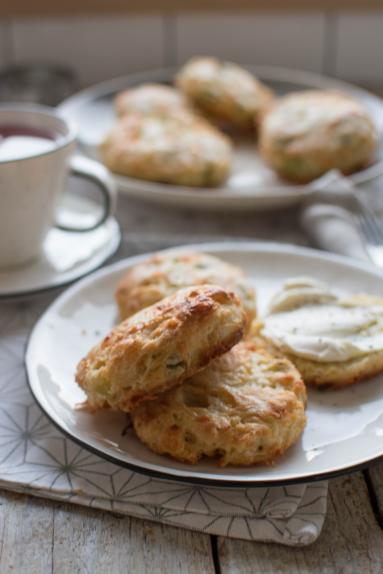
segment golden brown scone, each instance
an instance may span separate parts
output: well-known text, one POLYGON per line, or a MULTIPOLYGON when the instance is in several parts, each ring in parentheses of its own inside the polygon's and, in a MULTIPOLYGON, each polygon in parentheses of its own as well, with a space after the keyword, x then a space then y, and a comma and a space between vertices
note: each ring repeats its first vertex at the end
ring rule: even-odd
POLYGON ((280 176, 293 182, 302 183, 309 182, 332 169, 338 169, 345 174, 349 174, 366 166, 371 162, 376 148, 376 130, 366 110, 361 104, 345 94, 329 91, 310 90, 290 94, 275 101, 263 119, 260 132, 260 150, 263 157, 280 176))
POLYGON ((175 88, 162 84, 143 84, 136 87, 127 89, 117 95, 115 99, 115 103, 116 113, 121 117, 132 112, 151 113, 171 113, 178 108, 189 108, 188 102, 184 95, 175 88))
POLYGON ((224 135, 202 118, 186 110, 178 109, 169 114, 150 113, 146 114, 135 112, 123 117, 108 134, 100 147, 101 159, 109 169, 115 173, 140 179, 172 184, 200 187, 214 187, 224 183, 228 176, 231 168, 232 150, 230 140, 224 135))
POLYGON ((230 62, 223 62, 213 58, 200 57, 192 59, 183 66, 176 78, 176 84, 194 104, 198 108, 211 118, 222 121, 232 127, 246 130, 254 129, 254 122, 258 121, 269 103, 273 97, 272 91, 254 77, 250 72, 230 62))
POLYGON ((178 289, 193 285, 212 284, 219 285, 235 293, 242 303, 249 322, 256 316, 256 298, 254 289, 240 268, 225 262, 214 256, 195 252, 164 252, 155 255, 149 259, 130 268, 118 283, 115 295, 119 310, 120 319, 123 320, 140 310, 170 295, 178 289))
POLYGON ((251 338, 257 346, 271 350, 275 347, 296 366, 306 384, 324 388, 338 388, 347 386, 372 377, 383 371, 383 299, 363 294, 345 298, 334 297, 333 301, 326 301, 313 304, 308 291, 305 295, 309 302, 307 308, 303 305, 283 311, 275 316, 277 321, 274 325, 266 316, 263 324, 259 322, 254 323, 251 330, 251 338))
POLYGON ((241 339, 245 324, 245 316, 241 305, 236 296, 220 287, 212 285, 204 285, 180 290, 156 304, 139 312, 117 326, 81 360, 77 368, 76 381, 87 394, 89 408, 93 410, 107 406, 128 412, 141 401, 152 399, 160 392, 176 386, 209 363, 213 358, 226 352, 241 339))
POLYGON ((247 330, 244 340, 252 343, 258 350, 262 350, 266 351, 274 356, 284 357, 284 354, 279 349, 279 348, 266 338, 262 336, 261 332, 264 325, 261 319, 254 319, 247 330))
POLYGON ((291 360, 299 371, 306 384, 322 388, 334 389, 348 386, 373 377, 383 371, 383 352, 378 352, 368 356, 362 356, 340 364, 332 363, 324 364, 304 358, 295 356, 285 353, 285 356, 291 360))
POLYGON ((285 358, 276 357, 263 350, 259 350, 250 342, 241 342, 226 354, 210 363, 208 367, 191 378, 178 387, 160 395, 157 400, 143 403, 132 413, 133 426, 139 438, 155 452, 169 455, 184 462, 195 463, 204 456, 217 457, 219 465, 250 465, 258 463, 272 462, 298 440, 304 428, 306 419, 304 409, 306 394, 304 383, 295 367, 285 358))

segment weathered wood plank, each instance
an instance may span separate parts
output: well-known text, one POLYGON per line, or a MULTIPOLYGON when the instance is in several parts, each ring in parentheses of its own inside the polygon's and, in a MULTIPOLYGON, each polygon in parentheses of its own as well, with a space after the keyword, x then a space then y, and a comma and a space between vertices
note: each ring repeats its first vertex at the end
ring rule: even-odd
POLYGON ((52 572, 52 543, 53 521, 53 506, 43 501, 35 500, 19 495, 0 492, 0 529, 1 541, 0 570, 1 574, 47 574, 52 572))
POLYGON ((321 536, 313 545, 303 548, 292 548, 220 538, 218 545, 222 574, 285 574, 293 572, 297 574, 361 574, 381 574, 383 570, 383 532, 377 523, 369 501, 367 487, 362 474, 359 473, 351 476, 331 481, 328 514, 321 536))
POLYGON ((117 574, 131 572, 135 574, 161 572, 188 574, 213 573, 214 567, 211 550, 210 537, 199 533, 136 519, 67 504, 63 504, 5 492, 0 493, 0 574, 71 574, 75 573, 105 574, 117 574))
POLYGON ((383 464, 379 464, 371 468, 367 473, 370 479, 370 483, 372 487, 373 491, 373 495, 375 506, 375 511, 378 515, 379 519, 381 525, 383 525, 383 464))
POLYGON ((94 574, 115 574, 131 572, 135 574, 160 572, 188 574, 213 573, 214 569, 211 551, 210 536, 128 517, 122 517, 94 510, 67 505, 64 505, 54 511, 53 554, 53 574, 71 574, 75 572, 94 574))

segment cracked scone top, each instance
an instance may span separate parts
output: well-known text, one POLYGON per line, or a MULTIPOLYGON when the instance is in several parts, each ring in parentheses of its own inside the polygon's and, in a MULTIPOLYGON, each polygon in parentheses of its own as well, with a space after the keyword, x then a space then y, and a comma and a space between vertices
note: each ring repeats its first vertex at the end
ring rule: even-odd
POLYGON ((169 455, 183 462, 195 463, 204 456, 218 458, 218 465, 250 465, 258 463, 270 463, 299 439, 306 423, 305 410, 306 390, 300 374, 291 362, 283 357, 259 349, 252 342, 241 342, 224 355, 214 360, 203 370, 184 382, 181 386, 161 394, 157 400, 143 403, 132 413, 133 426, 139 438, 155 452, 169 455))
POLYGON ((229 138, 202 118, 185 109, 175 108, 171 114, 155 112, 148 113, 132 112, 122 117, 106 136, 100 147, 100 154, 104 163, 112 172, 139 179, 179 185, 202 187, 211 187, 218 186, 226 180, 230 172, 232 157, 232 147, 229 138))
POLYGON ((148 83, 127 89, 119 93, 115 99, 115 109, 119 117, 135 112, 148 113, 170 113, 175 109, 182 108, 189 109, 189 105, 184 95, 175 88, 162 84, 150 84, 148 83))
POLYGON ((290 94, 279 99, 270 107, 263 120, 260 132, 260 150, 264 159, 285 179, 303 183, 311 181, 332 169, 337 169, 346 174, 363 168, 371 161, 376 147, 376 130, 366 110, 360 103, 349 96, 335 91, 308 90, 290 94))
POLYGON ((241 129, 249 130, 254 128, 273 96, 273 92, 247 70, 231 62, 220 61, 214 58, 206 57, 193 58, 182 67, 176 78, 176 85, 191 100, 193 104, 207 115, 230 126, 241 129))
POLYGON ((219 285, 237 295, 243 305, 249 325, 256 315, 256 296, 255 291, 250 282, 241 269, 218 258, 204 253, 188 251, 180 252, 170 251, 156 254, 150 258, 133 266, 126 272, 118 283, 115 295, 121 320, 126 318, 138 311, 170 295, 178 289, 193 285, 212 284, 219 285))
POLYGON ((95 409, 109 407, 128 412, 141 401, 153 399, 158 393, 177 385, 209 363, 213 358, 226 352, 241 339, 246 321, 242 306, 234 294, 214 285, 205 285, 180 290, 156 304, 148 307, 119 324, 81 360, 77 367, 76 380, 86 393, 88 409, 95 409))

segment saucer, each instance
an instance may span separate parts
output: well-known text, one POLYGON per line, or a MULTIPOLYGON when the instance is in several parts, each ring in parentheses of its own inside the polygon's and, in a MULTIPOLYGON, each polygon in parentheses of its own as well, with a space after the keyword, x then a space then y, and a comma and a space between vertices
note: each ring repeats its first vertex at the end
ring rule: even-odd
POLYGON ((109 217, 104 223, 94 230, 87 232, 74 232, 64 231, 53 227, 48 234, 43 247, 43 253, 39 258, 24 266, 0 270, 0 300, 19 297, 28 296, 66 285, 98 268, 117 251, 121 241, 121 231, 118 223, 114 217, 109 217))

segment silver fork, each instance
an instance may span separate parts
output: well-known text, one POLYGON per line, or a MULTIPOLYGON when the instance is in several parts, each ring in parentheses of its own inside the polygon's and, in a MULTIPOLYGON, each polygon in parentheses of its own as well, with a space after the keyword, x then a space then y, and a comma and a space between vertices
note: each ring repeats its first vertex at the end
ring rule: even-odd
POLYGON ((367 202, 367 197, 363 195, 363 191, 356 197, 360 208, 355 214, 359 220, 359 227, 367 242, 373 245, 379 245, 383 246, 383 217, 375 211, 371 207, 367 202))
POLYGON ((353 215, 360 231, 367 242, 374 245, 379 245, 383 246, 383 216, 377 214, 369 203, 368 199, 373 192, 359 189, 356 191, 348 187, 344 187, 336 190, 320 190, 320 202, 327 201, 329 204, 338 206, 349 210, 353 215))
POLYGON ((342 188, 335 188, 319 189, 312 194, 304 206, 301 215, 301 223, 313 245, 329 251, 334 251, 338 253, 366 260, 373 260, 376 265, 383 266, 383 226, 379 216, 369 204, 366 190, 355 191, 345 184, 342 188))

